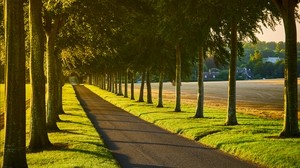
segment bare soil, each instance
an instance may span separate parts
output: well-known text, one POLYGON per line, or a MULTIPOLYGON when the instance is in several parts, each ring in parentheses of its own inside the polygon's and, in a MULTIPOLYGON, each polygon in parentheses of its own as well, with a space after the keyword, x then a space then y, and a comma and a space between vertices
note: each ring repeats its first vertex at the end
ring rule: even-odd
MULTIPOLYGON (((282 119, 284 114, 283 110, 284 100, 284 90, 283 79, 272 79, 268 80, 257 80, 237 81, 237 88, 236 92, 237 100, 237 111, 241 113, 245 113, 268 118, 282 119)), ((206 107, 216 107, 226 111, 227 109, 228 81, 221 81, 219 82, 205 82, 204 87, 204 100, 205 98, 204 105, 206 107)), ((198 90, 197 82, 183 82, 181 89, 182 103, 197 104, 197 94, 198 90)), ((164 83, 164 100, 175 100, 175 88, 170 81, 169 82, 164 83)), ((152 83, 152 91, 153 97, 158 95, 158 83, 152 83)), ((139 94, 139 89, 140 85, 136 83, 135 88, 135 92, 139 94)), ((300 100, 299 94, 300 90, 298 85, 298 105, 300 100)), ((298 115, 300 120, 299 108, 298 106, 298 115)), ((299 84, 300 80, 299 78, 298 82, 299 84)), ((146 96, 146 89, 145 94, 146 96)))

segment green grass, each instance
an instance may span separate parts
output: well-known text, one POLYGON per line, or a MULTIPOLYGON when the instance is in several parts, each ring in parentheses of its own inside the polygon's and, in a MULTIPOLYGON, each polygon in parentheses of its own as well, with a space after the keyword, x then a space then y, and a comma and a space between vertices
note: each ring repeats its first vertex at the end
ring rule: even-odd
MULTIPOLYGON (((41 152, 33 153, 27 153, 27 160, 29 168, 50 167, 54 168, 58 167, 62 168, 85 167, 95 167, 112 168, 119 167, 117 162, 114 159, 111 153, 107 149, 104 145, 99 135, 86 115, 79 103, 76 97, 73 89, 71 85, 65 85, 63 89, 63 104, 64 110, 66 114, 60 116, 63 122, 59 122, 58 125, 61 130, 60 132, 54 132, 49 134, 50 141, 56 146, 52 149, 41 152)), ((28 144, 29 132, 29 112, 27 109, 27 142, 28 144)), ((3 130, 1 130, 1 137, 3 137, 3 130)), ((0 160, 1 165, 2 160, 0 160)))
MULTIPOLYGON (((153 123, 163 128, 188 138, 221 150, 246 160, 256 163, 265 167, 286 167, 293 168, 300 167, 300 138, 277 138, 282 128, 282 120, 275 120, 260 118, 256 116, 242 114, 240 113, 237 114, 239 125, 235 126, 224 126, 226 115, 225 111, 215 108, 205 107, 205 118, 199 119, 193 118, 195 109, 195 105, 191 104, 182 104, 182 108, 183 112, 174 112, 174 102, 170 101, 164 101, 164 108, 156 108, 155 104, 151 105, 145 103, 141 103, 124 98, 90 85, 85 86, 108 101, 145 120, 153 123)), ((152 99, 156 102, 157 102, 157 99, 152 99)))

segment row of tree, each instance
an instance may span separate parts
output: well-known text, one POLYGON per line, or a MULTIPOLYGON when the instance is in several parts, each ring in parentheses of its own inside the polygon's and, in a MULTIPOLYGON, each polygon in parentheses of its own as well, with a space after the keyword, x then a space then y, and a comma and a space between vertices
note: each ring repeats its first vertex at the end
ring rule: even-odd
MULTIPOLYGON (((136 8, 130 10, 130 14, 135 13, 129 18, 123 18, 128 22, 121 26, 118 42, 123 42, 123 45, 117 47, 111 55, 116 55, 105 59, 100 56, 96 66, 90 66, 84 70, 79 72, 86 72, 95 79, 100 79, 101 74, 104 76, 108 75, 110 79, 123 72, 133 72, 132 77, 137 71, 143 74, 147 74, 156 73, 163 74, 175 79, 176 91, 176 98, 175 111, 180 112, 180 96, 181 76, 185 71, 189 71, 188 67, 197 59, 199 70, 198 74, 199 88, 199 93, 197 109, 195 117, 203 117, 203 60, 209 55, 213 55, 217 64, 229 63, 229 78, 228 111, 226 125, 233 125, 237 124, 236 113, 236 72, 237 58, 243 54, 242 41, 249 38, 254 42, 256 41, 255 32, 260 30, 259 23, 272 27, 276 24, 277 19, 282 18, 284 23, 286 32, 285 59, 285 110, 286 116, 284 128, 280 136, 296 136, 299 132, 297 114, 297 52, 295 22, 296 12, 298 1, 259 1, 245 2, 237 1, 225 2, 210 0, 212 1, 187 1, 181 2, 169 0, 171 1, 141 1, 136 8), (100 68, 93 69, 101 64, 100 68)), ((144 82, 144 76, 141 81, 144 82)))
MULTIPOLYGON (((25 61, 28 57, 29 62, 30 80, 31 86, 30 109, 31 113, 29 146, 28 151, 40 151, 52 146, 48 136, 48 131, 59 131, 57 124, 59 120, 59 114, 63 113, 62 104, 62 84, 63 84, 61 59, 59 57, 61 52, 61 48, 66 46, 62 39, 58 40, 63 26, 68 22, 70 23, 75 20, 79 24, 83 18, 81 14, 89 11, 87 7, 93 7, 95 1, 81 1, 72 0, 68 1, 36 0, 29 0, 28 2, 15 0, 10 1, 4 0, 2 5, 4 10, 1 16, 4 21, 1 25, 1 41, 3 49, 1 52, 4 56, 1 60, 5 67, 5 120, 5 134, 4 149, 2 167, 27 167, 26 154, 26 147, 25 116, 26 112, 25 103, 25 74, 26 72, 25 61), (47 88, 45 89, 45 81, 47 81, 47 88), (48 94, 46 98, 45 90, 48 94), (47 58, 44 62, 44 56, 47 58), (46 73, 43 71, 46 67, 46 73), (88 6, 84 3, 88 3, 88 6)), ((107 7, 108 1, 97 1, 98 6, 107 7)), ((98 12, 97 16, 101 16, 98 12)), ((110 11, 106 8, 105 11, 110 11)))
MULTIPOLYGON (((120 88, 121 74, 124 74, 131 79, 138 72, 143 74, 142 82, 146 80, 150 87, 151 74, 155 73, 160 74, 161 82, 164 76, 175 80, 176 90, 176 102, 174 111, 180 112, 181 76, 189 73, 189 68, 193 62, 198 61, 198 102, 195 117, 204 117, 203 108, 203 61, 209 55, 213 55, 217 64, 229 63, 229 77, 228 110, 226 125, 237 125, 235 88, 236 78, 236 67, 238 55, 242 55, 242 41, 247 38, 256 41, 255 32, 260 30, 259 22, 272 27, 279 18, 283 19, 286 32, 285 61, 285 122, 281 136, 293 137, 299 134, 298 122, 297 87, 297 55, 295 19, 298 0, 256 0, 251 2, 238 0, 225 1, 217 0, 188 0, 184 1, 168 0, 65 0, 54 1, 48 0, 29 0, 29 4, 16 0, 4 0, 5 73, 6 94, 5 107, 5 139, 3 163, 2 167, 27 167, 26 159, 25 126, 25 64, 26 52, 30 57, 31 107, 31 120, 29 150, 42 150, 52 145, 46 132, 59 130, 56 123, 59 119, 59 114, 63 112, 61 102, 62 68, 67 76, 76 73, 80 76, 88 76, 96 82, 118 81, 120 88), (47 98, 45 102, 45 81, 47 81, 47 98), (44 73, 44 54, 46 58, 46 73, 44 73), (30 41, 30 45, 26 45, 26 41, 30 41)), ((111 90, 122 90, 116 85, 106 85, 111 90)), ((160 97, 163 93, 161 88, 160 97)), ((151 97, 148 98, 150 104, 151 97)))
POLYGON ((89 69, 79 72, 86 72, 95 79, 100 79, 99 74, 105 74, 111 76, 124 72, 134 72, 138 71, 144 74, 156 73, 163 74, 175 79, 176 91, 176 98, 175 111, 180 112, 180 96, 181 76, 185 70, 189 72, 189 67, 196 59, 198 62, 198 79, 199 91, 198 103, 195 117, 203 117, 203 60, 208 54, 213 55, 217 64, 229 63, 229 78, 228 111, 226 125, 233 125, 237 124, 236 113, 236 72, 237 58, 242 55, 242 41, 249 38, 254 42, 256 41, 255 32, 260 30, 259 23, 273 27, 277 19, 281 17, 284 23, 286 31, 285 82, 286 104, 285 108, 286 116, 291 116, 286 118, 284 129, 281 134, 283 136, 295 136, 299 133, 297 114, 297 55, 295 23, 296 12, 298 1, 259 1, 245 2, 237 1, 225 2, 210 0, 212 1, 187 1, 181 2, 169 0, 171 1, 143 1, 129 13, 134 13, 133 17, 125 18, 128 22, 120 28, 121 38, 118 40, 124 43, 121 48, 115 48, 114 56, 104 59, 101 56, 99 62, 94 61, 98 66, 102 64, 101 68, 91 69, 97 66, 88 66, 89 69))

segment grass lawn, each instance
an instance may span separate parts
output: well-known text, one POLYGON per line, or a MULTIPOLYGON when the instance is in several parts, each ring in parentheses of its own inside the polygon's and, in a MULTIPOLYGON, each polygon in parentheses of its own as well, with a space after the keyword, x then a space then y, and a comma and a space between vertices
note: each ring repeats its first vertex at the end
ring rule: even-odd
MULTIPOLYGON (((95 167, 112 168, 119 167, 118 163, 114 159, 110 152, 106 148, 103 143, 99 135, 86 115, 79 103, 75 95, 75 93, 71 85, 68 84, 63 87, 63 101, 64 111, 67 113, 59 116, 63 122, 59 122, 58 125, 61 130, 60 132, 49 133, 50 140, 54 145, 53 149, 46 150, 42 152, 32 153, 27 153, 27 160, 29 168, 50 167, 54 168, 58 167, 63 168, 86 167, 95 167)), ((27 109, 27 141, 29 137, 29 112, 27 109)), ((3 138, 4 131, 0 130, 1 138, 3 138)), ((3 147, 3 142, 1 142, 1 147, 3 147)), ((2 159, 1 158, 0 163, 1 165, 2 159)))
MULTIPOLYGON (((164 101, 164 108, 156 108, 156 105, 141 103, 122 97, 90 85, 85 86, 106 100, 145 120, 155 124, 163 128, 188 138, 193 139, 199 142, 226 152, 246 160, 256 163, 265 167, 286 167, 293 168, 300 167, 300 138, 277 138, 282 128, 282 120, 269 119, 261 118, 256 116, 238 113, 237 116, 240 125, 234 126, 224 126, 226 115, 224 110, 216 108, 205 107, 205 118, 199 119, 192 118, 194 115, 195 109, 195 105, 182 101, 182 108, 183 112, 174 112, 174 102, 170 101, 164 101)), ((157 99, 153 98, 153 102, 157 102, 157 99)), ((137 94, 134 98, 138 98, 137 94)))

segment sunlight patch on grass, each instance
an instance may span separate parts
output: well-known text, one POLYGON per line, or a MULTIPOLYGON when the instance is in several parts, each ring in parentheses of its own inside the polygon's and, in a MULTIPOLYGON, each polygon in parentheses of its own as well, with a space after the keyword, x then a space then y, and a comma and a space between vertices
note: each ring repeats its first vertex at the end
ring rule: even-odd
MULTIPOLYGON (((282 120, 260 118, 256 116, 239 113, 237 114, 239 125, 233 126, 224 126, 226 115, 226 111, 223 109, 215 107, 205 107, 204 118, 193 118, 195 111, 195 105, 188 103, 182 102, 182 112, 174 112, 174 108, 175 106, 173 101, 164 101, 164 108, 156 108, 156 104, 150 105, 118 96, 114 94, 90 85, 85 86, 91 90, 113 104, 147 121, 155 124, 165 129, 191 139, 196 140, 204 144, 221 150, 246 160, 256 163, 265 167, 299 167, 300 163, 300 138, 286 138, 282 139, 273 137, 277 137, 282 128, 282 120)), ((157 98, 153 98, 153 102, 157 102, 157 98)), ((134 96, 138 99, 138 94, 134 96)))
MULTIPOLYGON (((57 168, 92 167, 115 168, 119 167, 118 163, 115 160, 110 152, 105 146, 99 135, 88 118, 86 114, 80 105, 75 95, 75 93, 71 85, 68 84, 63 87, 63 104, 64 110, 66 114, 60 115, 62 121, 58 122, 58 126, 62 131, 56 132, 48 133, 50 141, 55 146, 50 149, 45 150, 41 152, 31 153, 27 153, 26 157, 27 157, 28 166, 31 168, 41 168, 39 167, 57 168)), ((29 139, 29 130, 30 114, 29 110, 27 110, 27 144, 29 139)), ((2 137, 4 131, 0 131, 2 137)), ((0 163, 1 165, 2 159, 1 158, 0 163)))
POLYGON ((63 89, 63 104, 64 110, 66 114, 60 116, 62 122, 58 122, 58 127, 62 130, 58 132, 49 133, 50 141, 58 148, 53 150, 46 150, 42 152, 38 153, 31 153, 27 154, 27 158, 29 167, 56 167, 109 167, 118 167, 118 165, 114 159, 111 154, 105 147, 97 132, 83 110, 78 101, 75 95, 75 93, 71 85, 65 85, 63 89))

